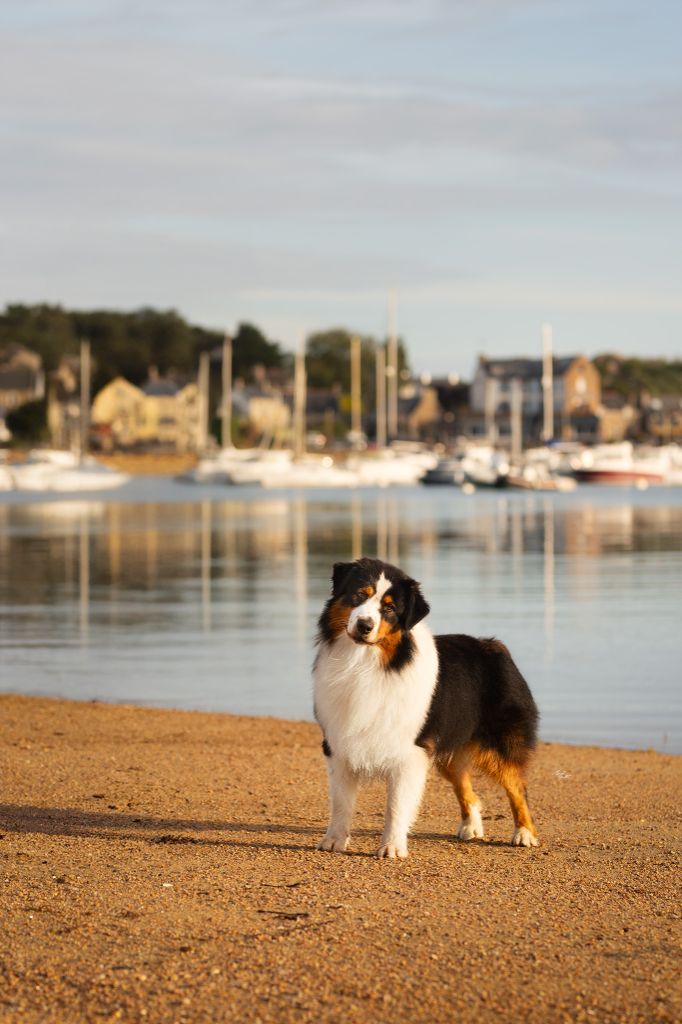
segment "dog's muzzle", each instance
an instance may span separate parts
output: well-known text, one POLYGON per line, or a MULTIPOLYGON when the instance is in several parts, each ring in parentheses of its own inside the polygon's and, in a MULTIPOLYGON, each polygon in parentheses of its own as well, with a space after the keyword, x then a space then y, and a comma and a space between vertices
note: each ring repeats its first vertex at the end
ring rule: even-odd
POLYGON ((369 643, 368 638, 374 630, 374 624, 373 619, 362 617, 357 619, 350 634, 351 638, 358 643, 369 643))

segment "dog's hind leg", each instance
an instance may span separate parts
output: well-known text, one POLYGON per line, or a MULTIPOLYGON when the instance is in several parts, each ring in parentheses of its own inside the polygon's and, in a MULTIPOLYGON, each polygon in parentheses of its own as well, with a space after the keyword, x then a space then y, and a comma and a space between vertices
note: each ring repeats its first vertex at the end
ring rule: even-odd
POLYGON ((537 835, 527 803, 525 780, 519 766, 506 763, 500 780, 506 791, 511 806, 515 827, 511 842, 515 846, 533 847, 538 845, 537 835))
POLYGON ((329 824, 325 835, 318 845, 318 849, 327 851, 346 852, 350 841, 350 832, 355 806, 359 781, 358 776, 337 756, 331 754, 327 758, 331 812, 329 824))
POLYGON ((470 756, 467 751, 463 750, 451 756, 446 762, 438 764, 439 771, 452 785, 461 810, 462 821, 457 832, 457 838, 467 841, 476 838, 482 838, 484 834, 480 801, 472 787, 470 772, 470 756))
POLYGON ((510 844, 516 846, 532 847, 538 845, 537 835, 527 803, 524 769, 522 765, 506 759, 494 751, 480 750, 474 754, 475 763, 504 787, 511 806, 515 827, 510 844))

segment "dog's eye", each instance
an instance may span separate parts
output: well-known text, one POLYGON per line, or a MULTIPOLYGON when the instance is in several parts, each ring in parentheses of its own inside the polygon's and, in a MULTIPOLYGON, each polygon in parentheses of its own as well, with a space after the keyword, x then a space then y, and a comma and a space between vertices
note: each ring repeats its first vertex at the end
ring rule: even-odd
POLYGON ((351 603, 356 606, 360 605, 365 599, 366 595, 362 592, 355 592, 351 598, 351 603))

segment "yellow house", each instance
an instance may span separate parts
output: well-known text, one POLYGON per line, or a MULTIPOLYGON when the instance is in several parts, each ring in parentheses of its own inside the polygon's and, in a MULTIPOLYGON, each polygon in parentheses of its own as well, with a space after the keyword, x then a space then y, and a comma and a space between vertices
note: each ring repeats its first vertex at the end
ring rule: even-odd
POLYGON ((199 407, 198 389, 196 383, 191 383, 180 389, 173 381, 154 377, 143 387, 143 420, 140 428, 139 441, 143 444, 171 447, 180 452, 185 452, 196 448, 198 429, 199 407))
POLYGON ((182 452, 196 448, 199 410, 198 389, 194 382, 180 389, 174 382, 162 379, 152 372, 149 382, 142 388, 138 388, 122 377, 115 378, 98 393, 93 402, 90 420, 100 436, 102 446, 109 449, 160 446, 182 452))
POLYGON ((143 391, 119 375, 98 392, 94 399, 91 410, 91 424, 99 434, 104 448, 130 448, 139 443, 141 429, 144 422, 144 412, 145 396, 143 391))

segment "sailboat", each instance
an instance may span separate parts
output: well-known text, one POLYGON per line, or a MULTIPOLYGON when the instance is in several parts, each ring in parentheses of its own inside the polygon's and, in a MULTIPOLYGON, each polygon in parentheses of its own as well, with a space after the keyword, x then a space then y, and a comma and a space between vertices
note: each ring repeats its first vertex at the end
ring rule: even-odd
POLYGON ((121 486, 130 480, 130 475, 107 467, 88 454, 91 366, 89 341, 85 340, 81 342, 80 361, 81 392, 80 431, 80 443, 77 451, 45 448, 37 448, 30 451, 25 461, 14 464, 4 464, 14 490, 37 492, 58 492, 65 493, 110 490, 121 486))
MULTIPOLYGON (((294 390, 294 447, 287 449, 269 447, 267 441, 255 448, 240 449, 233 446, 231 434, 232 384, 232 340, 226 334, 223 347, 222 408, 222 447, 216 454, 202 457, 194 468, 179 478, 188 482, 206 484, 258 485, 266 488, 285 487, 328 487, 351 486, 357 483, 357 476, 343 467, 338 467, 330 456, 308 454, 305 450, 305 410, 306 392, 304 351, 303 344, 296 356, 294 390)), ((207 422, 208 385, 207 374, 200 374, 200 390, 202 413, 207 422)))
POLYGON ((293 457, 288 466, 277 473, 265 473, 261 481, 262 485, 267 488, 279 487, 300 488, 320 487, 324 488, 355 487, 358 483, 358 475, 346 466, 338 466, 331 456, 307 453, 305 444, 306 430, 306 397, 305 344, 303 340, 295 356, 294 397, 294 448, 293 457))

